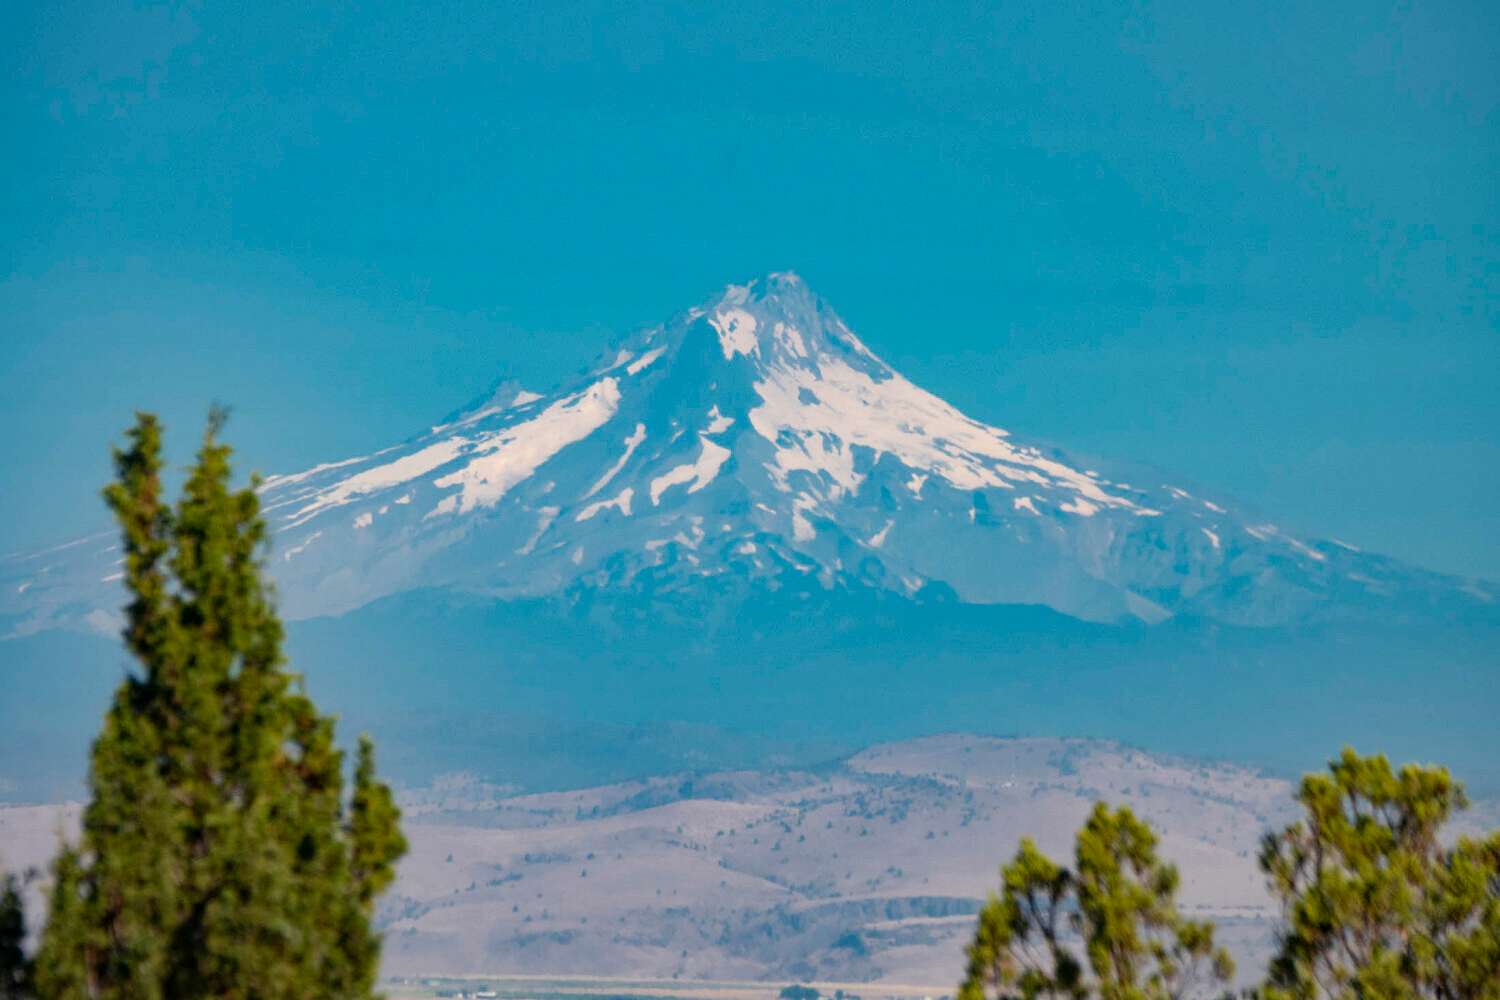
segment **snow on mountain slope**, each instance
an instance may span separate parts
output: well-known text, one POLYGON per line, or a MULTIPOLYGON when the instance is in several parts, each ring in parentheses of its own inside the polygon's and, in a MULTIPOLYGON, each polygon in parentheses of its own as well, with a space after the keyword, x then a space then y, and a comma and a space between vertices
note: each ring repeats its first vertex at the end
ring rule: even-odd
MULTIPOLYGON (((1341 617, 1455 615, 1494 603, 1486 586, 1427 573, 1332 542, 1303 540, 1169 484, 1119 482, 966 416, 886 366, 795 274, 772 274, 639 334, 578 382, 544 396, 508 384, 400 446, 265 481, 262 500, 277 537, 272 563, 289 616, 337 615, 384 596, 420 587, 453 587, 508 597, 608 586, 660 593, 690 587, 873 586, 928 599, 1041 604, 1090 620, 1155 622, 1183 613, 1243 624, 1280 624, 1341 617)), ((0 630, 14 634, 80 621, 106 628, 118 603, 114 549, 107 534, 55 551, 7 557, 0 564, 0 630)))

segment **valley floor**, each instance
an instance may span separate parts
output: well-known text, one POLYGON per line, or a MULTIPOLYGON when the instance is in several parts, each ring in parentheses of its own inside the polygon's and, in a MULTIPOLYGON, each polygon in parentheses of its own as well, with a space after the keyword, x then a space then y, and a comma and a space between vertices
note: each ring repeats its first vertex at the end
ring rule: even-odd
POLYGON ((1049 852, 1065 857, 1089 807, 1098 799, 1131 803, 1162 830, 1164 853, 1184 869, 1183 904, 1194 915, 1213 917, 1247 965, 1258 965, 1268 945, 1270 912, 1253 856, 1262 830, 1289 818, 1290 790, 1285 782, 1235 767, 1198 765, 1095 742, 942 736, 874 747, 828 768, 677 776, 564 792, 520 796, 457 778, 406 796, 406 824, 414 846, 395 889, 382 903, 389 975, 484 973, 638 976, 667 981, 750 980, 949 985, 913 995, 950 993, 960 975, 974 916, 1020 836, 1031 835, 1049 852))
MULTIPOLYGON (((1022 835, 1059 860, 1070 859, 1072 837, 1095 800, 1129 804, 1160 832, 1162 854, 1182 869, 1181 905, 1192 916, 1212 918, 1239 961, 1242 982, 1257 976, 1269 952, 1274 916, 1255 861, 1259 836, 1293 818, 1290 783, 1239 767, 1158 756, 1099 741, 989 738, 949 735, 875 746, 824 768, 684 774, 568 791, 521 795, 460 774, 403 793, 404 824, 412 849, 379 909, 385 933, 384 970, 397 996, 486 988, 510 998, 613 996, 759 1000, 794 982, 825 984, 863 998, 944 996, 956 988, 975 914, 1022 835), (468 977, 469 987, 429 977, 468 977)), ((12 868, 45 862, 63 825, 76 822, 76 806, 0 807, 0 839, 12 868)), ((1500 807, 1486 801, 1467 814, 1464 826, 1500 827, 1500 807)))
MULTIPOLYGON (((499 1000, 776 1000, 783 984, 747 981, 740 982, 664 980, 600 977, 525 977, 498 975, 457 977, 400 977, 383 982, 381 988, 388 996, 417 998, 492 995, 499 1000)), ((932 1000, 952 993, 952 984, 934 985, 883 983, 874 989, 863 983, 814 982, 806 984, 828 997, 840 993, 863 1000, 932 1000)))

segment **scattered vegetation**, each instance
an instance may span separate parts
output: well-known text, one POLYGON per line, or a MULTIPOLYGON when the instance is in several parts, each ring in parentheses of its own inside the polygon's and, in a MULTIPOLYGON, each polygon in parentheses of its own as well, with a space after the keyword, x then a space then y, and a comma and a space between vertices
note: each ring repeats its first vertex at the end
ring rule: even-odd
MULTIPOLYGON (((1264 838, 1260 863, 1283 913, 1276 954, 1265 981, 1246 995, 1261 1000, 1500 1000, 1500 830, 1480 838, 1458 837, 1445 847, 1442 826, 1468 802, 1461 786, 1443 768, 1409 765, 1396 772, 1384 756, 1362 757, 1347 748, 1325 773, 1305 776, 1297 797, 1306 817, 1264 838)), ((1128 810, 1099 803, 1077 836, 1074 870, 1046 858, 1028 838, 1001 872, 1002 890, 992 895, 979 917, 959 1000, 1064 998, 1068 1000, 1169 1000, 1226 993, 1234 969, 1227 953, 1215 944, 1212 922, 1185 920, 1176 909, 1177 870, 1156 856, 1157 837, 1128 810)))

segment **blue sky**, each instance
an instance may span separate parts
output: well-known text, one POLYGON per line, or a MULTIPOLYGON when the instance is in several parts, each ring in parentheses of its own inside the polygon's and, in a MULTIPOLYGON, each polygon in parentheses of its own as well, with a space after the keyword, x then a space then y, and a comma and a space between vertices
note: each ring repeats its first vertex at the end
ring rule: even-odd
POLYGON ((0 11, 7 48, 0 116, 9 147, 0 174, 0 551, 50 541, 99 526, 108 446, 137 406, 163 413, 184 455, 211 399, 237 407, 231 434, 249 465, 271 473, 366 451, 413 433, 507 372, 539 387, 587 363, 607 338, 689 306, 730 280, 795 268, 890 362, 976 416, 1092 455, 1144 461, 1252 504, 1304 533, 1339 537, 1437 568, 1500 579, 1500 8, 1491 3, 1384 4, 1363 0, 1317 4, 918 3, 174 5, 17 2, 0 11))

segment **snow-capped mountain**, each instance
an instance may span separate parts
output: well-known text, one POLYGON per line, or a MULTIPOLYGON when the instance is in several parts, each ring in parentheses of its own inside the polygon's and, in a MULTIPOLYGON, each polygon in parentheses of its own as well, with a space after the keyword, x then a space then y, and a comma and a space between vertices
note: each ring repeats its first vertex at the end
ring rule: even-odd
MULTIPOLYGON (((1485 586, 1417 570, 1336 542, 1298 539, 1275 526, 1237 516, 1232 506, 1156 481, 1124 482, 966 416, 885 365, 796 275, 781 273, 727 291, 665 324, 640 333, 579 381, 544 396, 510 383, 400 445, 265 481, 262 501, 276 535, 272 562, 286 614, 295 618, 342 614, 388 595, 426 587, 456 588, 506 598, 602 587, 655 593, 701 587, 716 593, 755 587, 872 587, 928 599, 1044 605, 1084 620, 1154 622, 1184 614, 1253 626, 1367 616, 1455 615, 1494 601, 1485 586)), ((113 540, 107 535, 0 562, 0 630, 15 634, 88 619, 102 626, 119 602, 113 540)))

